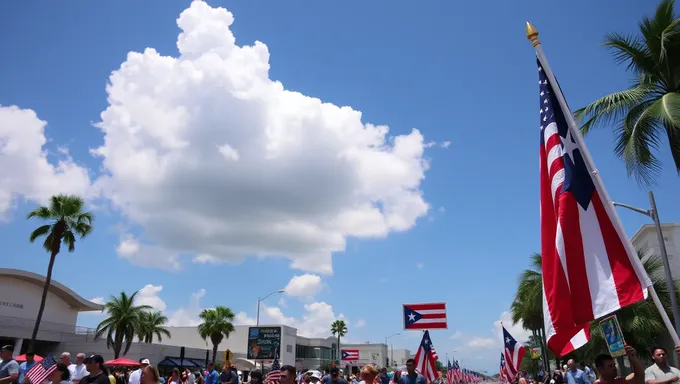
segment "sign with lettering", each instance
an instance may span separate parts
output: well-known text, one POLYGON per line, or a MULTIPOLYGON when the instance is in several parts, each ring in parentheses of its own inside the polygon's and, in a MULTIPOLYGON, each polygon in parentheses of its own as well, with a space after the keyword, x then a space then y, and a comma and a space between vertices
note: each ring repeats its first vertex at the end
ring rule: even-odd
POLYGON ((247 354, 247 359, 258 360, 273 360, 279 355, 280 357, 281 333, 281 327, 249 327, 248 335, 247 354))
POLYGON ((22 303, 10 302, 4 301, 0 301, 0 307, 6 307, 19 309, 23 309, 23 305, 22 303))

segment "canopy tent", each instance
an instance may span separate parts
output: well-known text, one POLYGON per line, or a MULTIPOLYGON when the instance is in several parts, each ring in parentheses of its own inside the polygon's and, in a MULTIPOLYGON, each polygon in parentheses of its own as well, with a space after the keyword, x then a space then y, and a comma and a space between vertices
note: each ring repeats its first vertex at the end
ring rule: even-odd
POLYGON ((236 358, 238 359, 234 359, 231 363, 233 367, 234 365, 238 370, 249 371, 256 369, 256 366, 255 361, 242 358, 236 358))
POLYGON ((179 367, 181 366, 189 368, 198 368, 202 369, 204 367, 200 364, 193 360, 185 358, 182 362, 180 358, 170 357, 166 357, 162 361, 157 364, 158 367, 179 367))
MULTIPOLYGON (((22 355, 16 356, 15 355, 14 360, 21 362, 27 361, 25 353, 22 355)), ((35 362, 39 362, 43 360, 43 357, 42 357, 38 355, 34 355, 34 360, 35 362)))
POLYGON ((117 359, 107 361, 103 364, 113 366, 137 366, 141 365, 138 362, 122 357, 117 359))

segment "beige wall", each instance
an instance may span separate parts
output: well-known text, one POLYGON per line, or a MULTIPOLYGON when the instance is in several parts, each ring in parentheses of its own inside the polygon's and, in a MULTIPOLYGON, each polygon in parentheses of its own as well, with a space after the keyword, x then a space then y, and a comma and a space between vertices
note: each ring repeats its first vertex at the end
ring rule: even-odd
MULTIPOLYGON (((0 316, 3 316, 34 320, 38 311, 40 305, 42 294, 42 287, 26 281, 6 276, 0 276, 0 316)), ((43 315, 43 321, 48 322, 75 326, 78 313, 76 309, 72 308, 60 298, 51 292, 48 293, 45 309, 43 315)))

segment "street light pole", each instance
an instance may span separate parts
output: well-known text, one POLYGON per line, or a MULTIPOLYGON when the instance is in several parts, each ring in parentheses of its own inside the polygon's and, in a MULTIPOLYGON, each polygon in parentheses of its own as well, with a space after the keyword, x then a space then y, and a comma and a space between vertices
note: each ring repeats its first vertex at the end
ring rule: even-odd
MULTIPOLYGON (((388 340, 393 337, 401 335, 401 333, 396 333, 385 337, 385 343, 387 349, 388 344, 388 340)), ((390 365, 394 364, 393 355, 393 348, 391 344, 390 345, 390 350, 391 348, 390 355, 390 365)))
MULTIPOLYGON (((283 293, 286 291, 283 289, 279 289, 279 290, 272 292, 267 295, 263 297, 258 297, 257 308, 256 322, 256 326, 259 326, 260 309, 260 305, 262 301, 275 294, 279 293, 283 293)), ((263 374, 264 372, 264 364, 262 360, 261 364, 261 368, 263 374)), ((276 358, 276 356, 273 357, 276 358)))
POLYGON ((613 202, 614 205, 622 207, 650 217, 654 222, 660 249, 661 257, 663 263, 666 281, 671 303, 671 308, 674 320, 676 333, 680 333, 680 313, 675 292, 675 286, 671 271, 661 225, 659 218, 654 195, 652 191, 649 191, 649 197, 651 209, 647 210, 621 203, 613 202))

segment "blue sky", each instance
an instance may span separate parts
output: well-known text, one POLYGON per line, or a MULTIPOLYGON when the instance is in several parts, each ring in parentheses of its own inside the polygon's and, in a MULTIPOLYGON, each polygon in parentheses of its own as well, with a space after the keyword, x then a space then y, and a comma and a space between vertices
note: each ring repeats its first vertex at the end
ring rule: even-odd
MULTIPOLYGON (((29 232, 40 224, 24 220, 26 212, 51 193, 70 192, 86 195, 97 218, 96 231, 71 254, 60 254, 53 277, 89 299, 142 289, 144 301, 164 310, 175 324, 193 324, 199 308, 228 305, 243 322, 253 321, 257 297, 291 284, 291 293, 267 299, 262 321, 285 321, 312 335, 326 334, 330 321, 341 314, 350 321, 349 341, 378 341, 401 330, 401 303, 446 301, 450 330, 431 333, 439 354, 454 353, 469 368, 495 370, 500 346, 495 323, 509 307, 519 272, 526 267, 529 254, 539 250, 537 85, 533 50, 524 36, 524 21, 531 20, 538 28, 545 51, 572 107, 628 86, 629 77, 600 44, 606 32, 633 32, 641 15, 652 13, 655 4, 626 0, 612 7, 583 0, 564 2, 345 1, 341 2, 208 1, 211 7, 226 7, 236 20, 229 28, 237 46, 265 44, 270 55, 268 78, 299 94, 283 93, 267 80, 266 53, 263 47, 233 52, 223 16, 201 9, 187 16, 183 55, 194 67, 178 65, 178 17, 192 2, 155 0, 142 2, 4 2, 0 8, 0 45, 4 57, 0 80, 0 106, 16 105, 0 133, 27 147, 12 155, 0 154, 2 161, 0 195, 12 194, 11 206, 1 206, 0 241, 4 246, 3 266, 45 273, 48 255, 27 241, 29 232), (361 122, 389 126, 386 150, 379 128, 362 133, 355 113, 323 106, 307 96, 362 112, 361 122), (198 54, 218 45, 229 60, 200 61, 198 54), (281 160, 267 166, 247 159, 268 150, 281 160), (374 200, 387 214, 377 216, 363 204, 374 200), (342 150, 349 160, 342 164, 334 154, 342 150), (42 126, 28 110, 47 123, 42 137, 42 126), (127 63, 114 80, 108 77, 127 63)), ((603 129, 588 136, 586 141, 613 199, 647 207, 647 193, 626 176, 624 165, 613 155, 612 130, 603 129)), ((663 221, 679 221, 677 196, 680 180, 668 165, 655 192, 663 221)), ((619 212, 630 235, 648 219, 632 213, 619 212)), ((391 338, 395 346, 416 349, 417 333, 391 338)), ((102 318, 87 314, 78 321, 92 327, 102 318)), ((665 147, 659 156, 666 165, 673 164, 665 147)))

